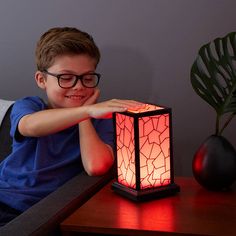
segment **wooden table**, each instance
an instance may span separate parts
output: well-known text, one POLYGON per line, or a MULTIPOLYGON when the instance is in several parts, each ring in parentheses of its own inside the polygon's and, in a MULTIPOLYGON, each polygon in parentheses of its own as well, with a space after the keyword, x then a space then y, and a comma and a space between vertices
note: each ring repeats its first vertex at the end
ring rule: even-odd
POLYGON ((196 183, 193 178, 177 177, 174 181, 181 186, 181 191, 177 195, 156 200, 136 203, 118 195, 111 190, 111 183, 108 184, 83 205, 78 209, 63 222, 61 224, 61 230, 64 236, 73 235, 134 235, 136 236, 143 235, 220 235, 225 236, 236 235, 236 185, 233 186, 231 191, 225 192, 211 192, 204 189, 196 183))

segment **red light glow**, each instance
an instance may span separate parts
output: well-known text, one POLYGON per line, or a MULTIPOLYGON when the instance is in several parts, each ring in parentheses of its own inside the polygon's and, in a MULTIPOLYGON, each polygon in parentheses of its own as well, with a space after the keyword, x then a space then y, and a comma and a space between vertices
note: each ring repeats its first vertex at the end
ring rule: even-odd
MULTIPOLYGON (((171 175, 170 172, 170 137, 169 114, 140 117, 138 120, 139 136, 139 151, 140 173, 140 189, 152 188, 160 186, 165 186, 170 184, 171 175)), ((135 153, 134 130, 134 118, 126 115, 117 113, 116 118, 117 163, 118 169, 118 182, 128 187, 136 188, 135 167, 135 153)), ((146 109, 137 110, 131 112, 138 113, 153 110, 162 109, 164 108, 146 104, 146 109)))
POLYGON ((130 201, 124 201, 121 197, 113 200, 116 201, 116 212, 115 216, 117 217, 117 222, 119 227, 140 230, 146 230, 150 231, 157 230, 171 232, 175 231, 176 227, 175 223, 176 221, 175 206, 174 202, 167 201, 163 200, 158 205, 156 201, 147 202, 138 204, 138 205, 130 201))
POLYGON ((128 186, 132 188, 136 188, 135 171, 135 162, 134 141, 134 133, 133 118, 131 117, 120 114, 117 114, 116 128, 117 138, 117 155, 118 177, 118 182, 126 186, 128 186))
POLYGON ((144 107, 136 109, 130 109, 127 111, 134 113, 141 113, 145 112, 159 110, 164 108, 162 107, 150 104, 145 104, 144 107))

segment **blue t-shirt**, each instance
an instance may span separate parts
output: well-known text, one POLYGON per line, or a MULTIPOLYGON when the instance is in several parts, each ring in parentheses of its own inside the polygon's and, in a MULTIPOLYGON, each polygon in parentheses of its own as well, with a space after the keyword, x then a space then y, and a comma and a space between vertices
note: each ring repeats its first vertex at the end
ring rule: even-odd
MULTIPOLYGON (((0 165, 0 201, 18 210, 23 211, 30 207, 56 189, 70 179, 83 170, 79 142, 79 132, 78 125, 73 126, 62 131, 54 134, 37 138, 33 137, 22 137, 20 139, 17 126, 19 121, 24 115, 47 109, 47 105, 38 97, 26 97, 26 98, 16 101, 13 107, 11 115, 11 129, 10 133, 13 138, 13 148, 12 152, 0 165)), ((106 143, 113 146, 113 125, 111 119, 93 119, 92 122, 100 138, 106 143)))

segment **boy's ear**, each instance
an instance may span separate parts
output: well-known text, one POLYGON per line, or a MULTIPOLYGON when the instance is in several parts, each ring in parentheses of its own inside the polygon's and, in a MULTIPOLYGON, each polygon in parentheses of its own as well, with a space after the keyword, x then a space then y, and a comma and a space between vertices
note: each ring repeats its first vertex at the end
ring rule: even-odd
POLYGON ((35 74, 35 79, 38 86, 39 87, 42 89, 45 89, 46 87, 45 82, 46 84, 46 78, 44 76, 43 72, 39 71, 38 70, 35 74))

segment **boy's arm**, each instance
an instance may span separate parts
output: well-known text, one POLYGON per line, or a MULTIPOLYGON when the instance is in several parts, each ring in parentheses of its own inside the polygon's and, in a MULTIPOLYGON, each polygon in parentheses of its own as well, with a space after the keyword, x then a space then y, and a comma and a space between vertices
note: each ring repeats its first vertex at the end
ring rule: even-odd
POLYGON ((98 135, 93 125, 90 120, 81 121, 79 124, 80 145, 81 151, 81 156, 84 168, 87 173, 92 176, 101 175, 105 173, 109 170, 112 165, 114 161, 113 151, 111 147, 107 144, 102 141, 98 135))
POLYGON ((18 126, 18 130, 21 135, 27 137, 39 137, 52 134, 60 131, 78 123, 84 120, 90 118, 86 108, 82 106, 83 107, 69 108, 49 109, 37 112, 27 115, 23 116, 20 120, 18 126))
MULTIPOLYGON (((81 156, 84 168, 89 175, 101 175, 107 172, 110 168, 114 162, 114 157, 112 148, 101 140, 96 131, 90 119, 88 119, 79 123, 80 146, 81 150, 81 156)), ((101 118, 105 116, 110 117, 112 112, 118 112, 119 109, 123 111, 129 108, 140 106, 143 106, 143 104, 134 101, 124 100, 120 100, 114 99, 106 102, 100 103, 95 104, 99 95, 99 91, 100 90, 96 89, 94 96, 87 100, 85 105, 92 104, 90 113, 91 117, 101 118)))
MULTIPOLYGON (((80 146, 81 150, 81 156, 84 168, 87 173, 92 176, 97 175, 101 175, 105 173, 109 170, 112 165, 114 161, 113 151, 111 147, 102 141, 98 135, 90 119, 88 119, 79 123, 80 146)), ((89 105, 93 104, 90 114, 93 117, 99 118, 105 115, 107 116, 111 115, 111 112, 103 113, 106 109, 108 112, 111 107, 116 108, 118 105, 122 107, 123 106, 127 108, 134 106, 141 105, 136 102, 132 101, 117 100, 115 99, 106 102, 100 103, 95 104, 99 95, 99 90, 96 90, 94 96, 87 100, 85 105, 89 104, 89 105)), ((112 111, 115 112, 115 110, 112 111)))
POLYGON ((126 100, 113 99, 105 102, 94 104, 99 94, 99 91, 96 91, 92 97, 90 97, 86 104, 80 107, 66 108, 53 109, 49 109, 37 112, 27 115, 23 116, 20 120, 18 125, 18 129, 19 133, 23 136, 30 137, 38 137, 47 135, 55 133, 77 124, 87 119, 92 118, 103 118, 109 116, 114 112, 121 112, 126 110, 131 107, 140 106, 140 103, 134 101, 126 100))

